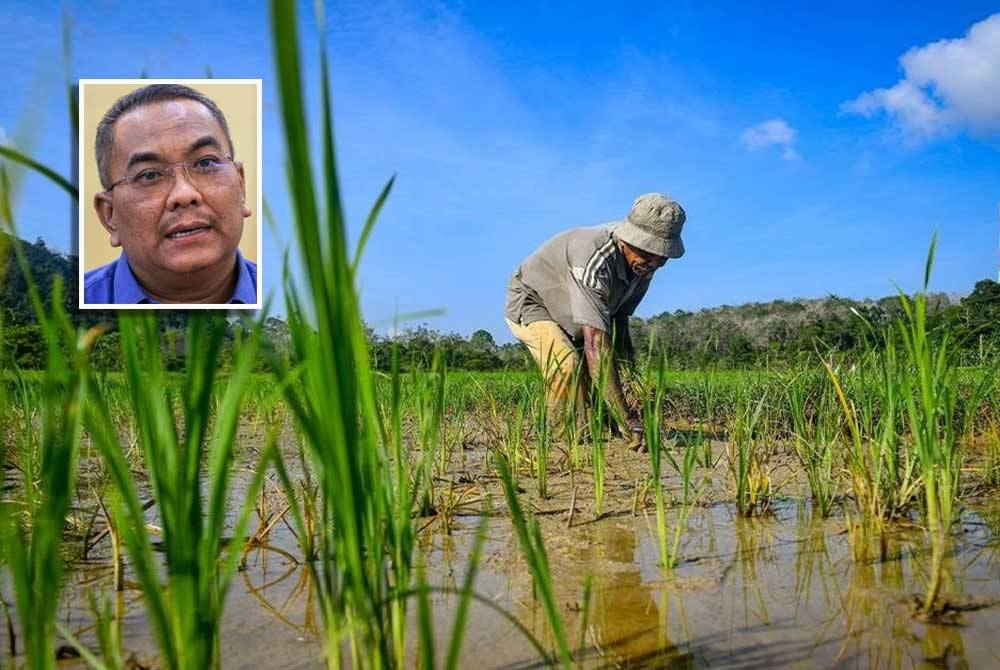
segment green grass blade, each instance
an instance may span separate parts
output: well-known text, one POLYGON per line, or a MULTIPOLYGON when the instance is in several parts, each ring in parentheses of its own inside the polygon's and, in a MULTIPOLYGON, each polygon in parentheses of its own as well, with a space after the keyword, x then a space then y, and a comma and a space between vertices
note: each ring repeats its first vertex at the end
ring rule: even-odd
POLYGON ((547 557, 537 521, 525 517, 507 462, 499 455, 494 461, 498 468, 514 530, 519 542, 524 557, 530 571, 548 622, 556 642, 560 663, 565 669, 572 666, 571 656, 560 614, 556 604, 547 557))
POLYGON ((383 188, 375 203, 370 211, 358 240, 351 265, 351 272, 352 276, 356 275, 357 270, 363 255, 364 250, 368 240, 383 206, 391 190, 395 180, 395 175, 393 175, 383 188))
POLYGON ((51 181, 64 190, 74 199, 78 199, 79 193, 77 187, 64 177, 52 169, 35 160, 10 146, 0 145, 0 155, 31 169, 37 172, 51 181))

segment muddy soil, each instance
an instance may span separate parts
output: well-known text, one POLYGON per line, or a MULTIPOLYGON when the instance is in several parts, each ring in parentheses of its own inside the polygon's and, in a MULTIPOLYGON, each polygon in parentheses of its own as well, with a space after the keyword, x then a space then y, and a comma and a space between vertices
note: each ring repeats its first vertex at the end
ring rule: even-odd
MULTIPOLYGON (((1000 498, 987 493, 966 502, 950 556, 943 590, 957 601, 978 604, 957 610, 948 625, 924 622, 913 616, 913 596, 923 591, 930 559, 925 532, 912 521, 893 524, 883 540, 848 526, 839 507, 829 520, 813 516, 801 476, 790 455, 778 456, 770 463, 779 494, 766 513, 751 519, 735 514, 723 442, 713 443, 715 466, 697 471, 704 490, 686 523, 677 567, 671 571, 661 568, 652 494, 645 486, 650 470, 648 455, 633 452, 617 439, 608 446, 604 510, 596 515, 591 469, 585 465, 570 474, 571 450, 558 448, 551 453, 547 495, 542 498, 526 465, 519 479, 525 505, 533 509, 541 525, 566 633, 584 668, 1000 668, 1000 607, 993 606, 1000 597, 1000 498), (585 607, 585 583, 592 585, 589 607, 585 607)), ((487 540, 476 584, 477 592, 514 615, 523 627, 551 648, 551 635, 520 554, 486 444, 472 440, 454 454, 448 475, 436 480, 439 515, 421 519, 421 548, 432 585, 457 587, 462 581, 478 523, 487 518, 487 540)), ((280 523, 266 537, 266 545, 249 552, 246 568, 234 578, 223 626, 222 651, 224 668, 322 668, 318 614, 311 599, 308 572, 294 559, 299 555, 293 535, 280 523)), ((517 628, 486 605, 472 604, 460 667, 478 669, 543 667, 545 662, 517 628)), ((71 576, 64 595, 64 617, 85 640, 93 638, 84 592, 90 587, 108 588, 110 568, 106 550, 100 549, 71 576)), ((144 665, 155 667, 155 646, 137 590, 126 589, 118 598, 127 648, 144 665)), ((454 597, 436 594, 433 599, 438 655, 446 653, 455 606, 454 597)), ((677 476, 664 472, 668 497, 680 490, 677 476)), ((671 505, 666 523, 672 534, 678 513, 671 505)))

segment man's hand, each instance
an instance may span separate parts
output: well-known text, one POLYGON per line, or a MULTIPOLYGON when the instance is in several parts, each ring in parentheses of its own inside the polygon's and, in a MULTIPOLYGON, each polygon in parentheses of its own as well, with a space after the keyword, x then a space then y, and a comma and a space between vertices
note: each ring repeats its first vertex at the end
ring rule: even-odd
POLYGON ((646 450, 644 425, 640 414, 626 403, 623 391, 618 361, 616 361, 610 335, 601 330, 585 325, 581 327, 584 338, 584 353, 591 379, 596 380, 601 378, 602 365, 607 365, 607 375, 604 391, 605 399, 617 417, 626 417, 625 438, 632 450, 641 451, 646 450))
POLYGON ((640 452, 645 452, 647 449, 645 431, 645 427, 643 422, 641 416, 636 413, 629 417, 627 421, 627 433, 625 436, 626 441, 630 449, 640 452))

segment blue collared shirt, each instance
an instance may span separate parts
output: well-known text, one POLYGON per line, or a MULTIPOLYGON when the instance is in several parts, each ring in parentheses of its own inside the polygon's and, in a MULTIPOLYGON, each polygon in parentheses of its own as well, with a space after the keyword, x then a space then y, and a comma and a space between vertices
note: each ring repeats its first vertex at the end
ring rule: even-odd
MULTIPOLYGON (((84 303, 89 305, 106 304, 160 304, 147 295, 135 277, 123 252, 117 260, 85 273, 84 282, 84 303)), ((244 258, 237 249, 237 267, 238 275, 234 293, 226 304, 255 304, 257 295, 256 287, 257 267, 255 263, 244 258)))

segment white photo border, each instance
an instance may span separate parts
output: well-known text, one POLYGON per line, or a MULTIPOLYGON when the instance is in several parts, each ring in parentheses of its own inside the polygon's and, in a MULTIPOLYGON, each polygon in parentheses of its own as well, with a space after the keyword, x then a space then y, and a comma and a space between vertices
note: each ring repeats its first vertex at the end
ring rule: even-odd
POLYGON ((262 309, 263 299, 264 251, 263 228, 263 159, 262 78, 231 79, 198 78, 176 79, 104 79, 82 78, 77 81, 80 115, 78 137, 78 173, 81 184, 78 212, 78 307, 82 310, 226 310, 254 311, 262 309), (207 304, 185 303, 120 304, 116 303, 85 303, 84 298, 84 257, 85 233, 84 226, 86 201, 82 189, 85 171, 84 160, 84 142, 93 140, 84 137, 86 125, 84 121, 86 85, 133 85, 137 87, 154 84, 177 84, 195 87, 203 84, 244 85, 254 84, 256 93, 256 122, 257 126, 256 167, 256 194, 255 211, 257 246, 256 302, 252 304, 211 303, 207 304))

